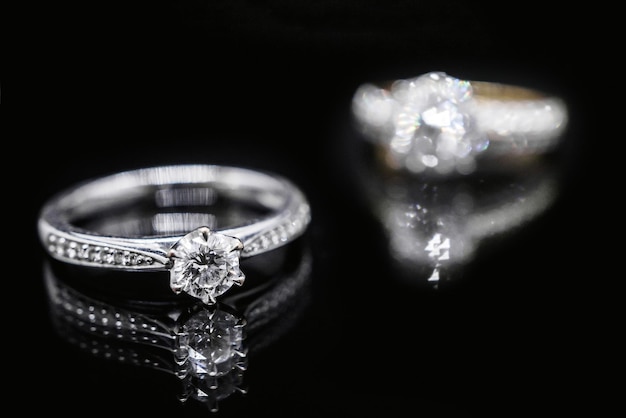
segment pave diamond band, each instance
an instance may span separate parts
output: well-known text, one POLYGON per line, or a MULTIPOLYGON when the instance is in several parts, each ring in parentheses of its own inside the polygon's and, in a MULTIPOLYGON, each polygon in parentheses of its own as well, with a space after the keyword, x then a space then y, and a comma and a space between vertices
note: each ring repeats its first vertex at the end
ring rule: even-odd
POLYGON ((254 256, 281 247, 303 234, 310 222, 310 208, 302 191, 290 181, 278 175, 237 167, 191 164, 136 169, 84 182, 54 196, 42 207, 38 224, 39 237, 48 253, 59 261, 86 266, 133 271, 170 271, 170 286, 175 293, 186 292, 210 304, 234 284, 242 285, 245 277, 239 266, 239 258, 254 256))
POLYGON ((384 148, 386 162, 394 168, 405 169, 410 172, 448 174, 452 173, 469 174, 475 170, 478 156, 537 155, 553 149, 561 137, 567 122, 567 108, 562 100, 528 88, 490 82, 461 80, 440 72, 432 72, 410 79, 396 80, 385 87, 369 83, 359 86, 353 97, 352 110, 359 129, 369 140, 384 148))

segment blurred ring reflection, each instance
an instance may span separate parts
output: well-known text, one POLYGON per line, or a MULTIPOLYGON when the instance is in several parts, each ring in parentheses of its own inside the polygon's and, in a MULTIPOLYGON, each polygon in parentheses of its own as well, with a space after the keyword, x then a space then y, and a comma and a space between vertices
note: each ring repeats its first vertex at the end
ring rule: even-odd
POLYGON ((353 160, 355 177, 359 191, 382 228, 391 260, 400 271, 402 277, 416 284, 426 284, 434 287, 459 275, 460 269, 475 259, 478 250, 491 239, 510 237, 523 226, 527 225, 549 209, 557 199, 559 190, 557 165, 547 158, 510 161, 503 161, 501 166, 494 165, 463 177, 443 178, 408 173, 390 169, 379 159, 375 149, 366 145, 365 152, 353 160))

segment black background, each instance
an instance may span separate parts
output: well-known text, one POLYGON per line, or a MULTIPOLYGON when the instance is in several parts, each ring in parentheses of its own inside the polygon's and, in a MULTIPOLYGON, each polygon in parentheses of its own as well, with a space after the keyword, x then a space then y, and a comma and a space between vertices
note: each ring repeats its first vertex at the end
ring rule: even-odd
POLYGON ((312 302, 296 328, 249 361, 247 396, 233 395, 220 405, 220 416, 320 416, 331 413, 354 416, 500 416, 550 414, 603 407, 610 395, 595 399, 589 391, 603 367, 595 364, 603 338, 594 321, 601 290, 609 280, 593 263, 604 265, 606 246, 593 250, 597 210, 604 198, 591 188, 597 150, 590 145, 587 95, 594 86, 580 83, 580 56, 593 54, 578 12, 536 4, 384 1, 336 2, 236 1, 98 3, 19 10, 7 39, 12 59, 6 66, 3 101, 28 105, 25 117, 6 118, 15 129, 5 136, 5 190, 20 200, 12 209, 28 220, 10 225, 27 232, 26 246, 34 256, 5 278, 16 277, 18 285, 6 284, 7 292, 19 292, 20 309, 11 308, 10 329, 24 329, 25 337, 5 339, 14 383, 23 409, 39 406, 66 416, 176 414, 180 416, 204 416, 210 413, 175 400, 176 382, 172 376, 103 361, 73 350, 50 327, 41 273, 44 254, 36 236, 36 214, 47 197, 74 182, 117 171, 153 165, 194 162, 238 165, 280 172, 301 186, 311 201, 313 220, 307 235, 314 253, 312 302), (414 76, 435 69, 469 80, 497 81, 536 88, 566 99, 571 116, 560 156, 560 198, 540 218, 467 266, 462 279, 436 291, 399 280, 392 271, 382 230, 356 189, 351 168, 349 109, 352 93, 361 82, 414 76))

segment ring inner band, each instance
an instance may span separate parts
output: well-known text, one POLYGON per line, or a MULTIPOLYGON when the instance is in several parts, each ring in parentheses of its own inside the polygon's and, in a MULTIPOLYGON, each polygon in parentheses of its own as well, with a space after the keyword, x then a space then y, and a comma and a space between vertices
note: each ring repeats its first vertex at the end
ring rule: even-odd
POLYGON ((474 93, 474 97, 478 99, 486 99, 506 101, 539 100, 548 97, 544 94, 535 90, 527 88, 497 83, 472 81, 471 85, 474 93))
POLYGON ((264 217, 274 209, 259 204, 258 200, 239 196, 233 197, 228 189, 210 183, 202 184, 183 184, 142 187, 134 193, 131 199, 119 199, 113 202, 109 199, 94 202, 89 211, 84 210, 76 211, 68 221, 82 229, 103 235, 132 237, 182 234, 202 226, 207 226, 212 229, 225 229, 243 225, 264 217))
POLYGON ((201 226, 208 226, 213 229, 226 229, 253 223, 282 208, 288 197, 283 184, 271 177, 255 172, 225 170, 214 166, 207 171, 201 167, 178 167, 175 171, 159 168, 122 173, 83 184, 57 200, 54 212, 57 222, 69 224, 81 230, 100 235, 127 237, 158 236, 184 233, 201 226))
MULTIPOLYGON (((519 86, 493 82, 477 81, 470 81, 475 99, 506 101, 514 101, 541 100, 549 97, 540 91, 529 88, 519 86)), ((391 91, 395 81, 389 81, 378 85, 384 90, 391 91)))

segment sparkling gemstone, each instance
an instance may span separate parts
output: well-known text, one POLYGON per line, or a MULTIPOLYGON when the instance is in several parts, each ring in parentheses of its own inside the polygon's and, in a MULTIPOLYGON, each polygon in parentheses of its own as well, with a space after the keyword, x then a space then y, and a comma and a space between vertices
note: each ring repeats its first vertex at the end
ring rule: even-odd
POLYGON ((395 84, 392 89, 393 95, 402 103, 393 118, 395 127, 394 136, 391 140, 391 149, 397 159, 412 171, 421 172, 428 168, 444 173, 472 165, 475 155, 488 147, 488 138, 479 129, 471 113, 472 90, 469 82, 457 79, 440 72, 432 72, 410 80, 404 80, 395 84))
POLYGON ((237 238, 213 232, 208 227, 201 227, 184 236, 172 247, 170 254, 173 264, 170 271, 170 286, 175 293, 185 292, 190 295, 202 300, 206 304, 216 303, 216 297, 226 292, 234 285, 242 285, 245 277, 239 266, 240 255, 243 248, 242 242, 237 238))

